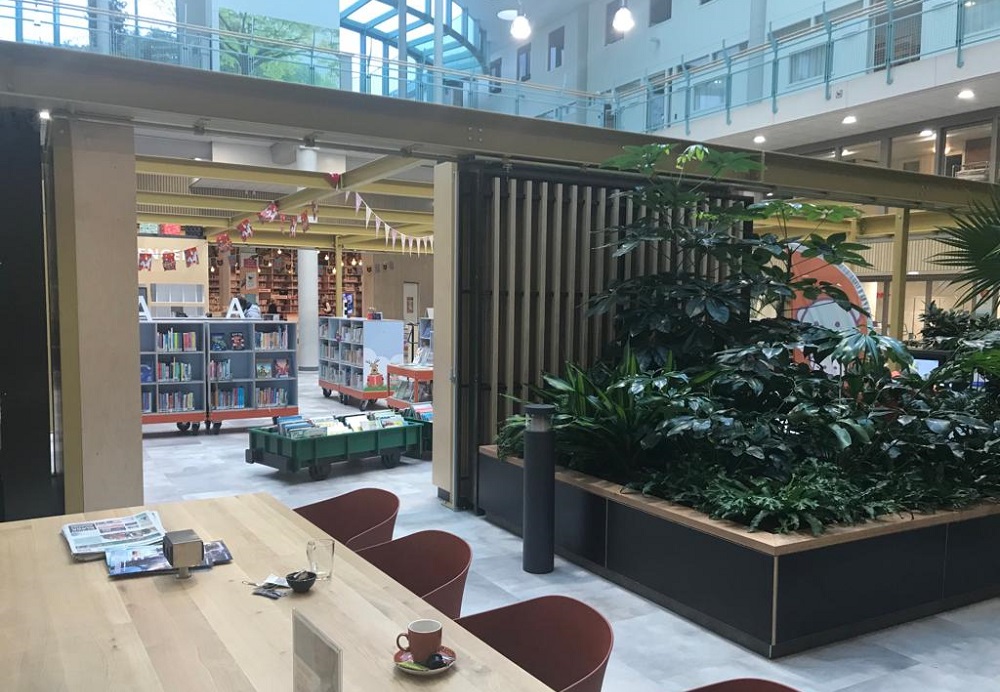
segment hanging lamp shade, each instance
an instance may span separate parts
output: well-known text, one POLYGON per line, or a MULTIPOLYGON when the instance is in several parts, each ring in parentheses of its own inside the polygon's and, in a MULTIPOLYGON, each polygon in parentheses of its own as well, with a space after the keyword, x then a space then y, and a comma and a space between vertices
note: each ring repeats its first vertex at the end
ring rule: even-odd
POLYGON ((512 37, 518 40, 524 40, 530 37, 532 29, 528 19, 524 14, 520 14, 512 21, 510 32, 512 37))
POLYGON ((635 27, 635 21, 632 13, 628 7, 624 5, 616 11, 612 23, 613 28, 618 32, 623 34, 631 30, 635 27))

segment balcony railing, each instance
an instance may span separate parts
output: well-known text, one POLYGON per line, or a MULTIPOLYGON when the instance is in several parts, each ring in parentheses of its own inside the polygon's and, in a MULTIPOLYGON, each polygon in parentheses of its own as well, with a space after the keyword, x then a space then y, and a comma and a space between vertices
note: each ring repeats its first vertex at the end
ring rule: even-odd
POLYGON ((936 55, 952 52, 959 67, 964 64, 966 48, 1000 38, 1000 0, 890 0, 852 12, 824 12, 803 23, 800 31, 771 30, 767 44, 723 46, 709 56, 685 61, 658 77, 642 79, 634 86, 600 94, 553 87, 483 74, 337 51, 336 30, 316 26, 305 32, 298 23, 296 32, 277 32, 274 19, 245 31, 228 31, 210 18, 208 26, 133 15, 87 7, 87 0, 0 0, 0 40, 20 41, 287 82, 641 132, 683 127, 687 135, 694 120, 724 113, 728 122, 738 108, 765 103, 776 113, 783 97, 809 90, 823 90, 827 99, 834 97, 837 82, 862 75, 881 73, 890 84, 900 66, 936 55))

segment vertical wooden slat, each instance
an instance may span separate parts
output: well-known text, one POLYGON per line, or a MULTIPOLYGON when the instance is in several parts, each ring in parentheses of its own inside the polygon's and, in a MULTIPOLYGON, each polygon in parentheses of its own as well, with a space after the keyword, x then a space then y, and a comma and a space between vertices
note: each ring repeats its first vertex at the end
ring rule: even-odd
POLYGON ((564 186, 561 182, 555 185, 552 223, 550 228, 552 269, 549 282, 552 298, 551 302, 552 312, 549 324, 548 337, 549 346, 548 369, 555 374, 559 374, 562 369, 562 363, 560 357, 560 346, 562 334, 562 305, 567 289, 563 272, 562 242, 564 233, 563 223, 564 219, 564 186))
MULTIPOLYGON (((494 336, 497 347, 503 349, 505 357, 504 379, 506 394, 514 397, 517 393, 515 386, 515 361, 514 326, 516 322, 516 300, 517 266, 516 257, 518 220, 517 215, 517 180, 508 179, 508 212, 506 216, 506 231, 507 235, 506 252, 507 265, 506 278, 506 322, 504 331, 494 336)), ((504 398, 504 407, 506 415, 511 415, 514 403, 508 398, 504 398)))
MULTIPOLYGON (((643 243, 634 251, 625 258, 623 279, 628 280, 638 275, 642 275, 645 256, 645 252, 647 243, 643 243)), ((627 198, 625 202, 625 210, 624 225, 627 226, 633 223, 635 216, 635 206, 633 198, 627 198)))
POLYGON ((590 320, 585 317, 586 307, 590 298, 592 241, 593 201, 594 189, 588 186, 584 190, 581 212, 581 223, 577 233, 579 240, 577 258, 580 268, 580 303, 577 313, 577 319, 580 327, 579 340, 579 347, 577 357, 579 363, 589 363, 588 332, 592 327, 594 320, 590 320))
POLYGON ((580 186, 574 185, 570 187, 568 215, 568 224, 565 230, 566 236, 566 275, 564 284, 566 293, 565 301, 566 339, 561 351, 560 360, 560 367, 565 362, 576 362, 577 354, 575 350, 576 338, 576 328, 579 323, 578 296, 578 265, 579 199, 580 186))
MULTIPOLYGON (((596 247, 596 251, 591 252, 593 260, 592 264, 594 268, 591 280, 591 289, 594 295, 601 294, 606 288, 606 249, 601 246, 606 244, 604 238, 607 227, 608 189, 603 187, 597 189, 597 200, 596 209, 592 206, 590 211, 594 219, 594 227, 598 232, 592 247, 596 247)), ((591 336, 590 357, 585 361, 588 366, 599 358, 604 341, 604 334, 608 316, 603 315, 589 322, 589 329, 591 336)))
POLYGON ((539 191, 538 212, 538 225, 536 231, 538 249, 535 262, 538 268, 537 277, 537 315, 535 322, 537 329, 535 342, 536 354, 536 361, 535 386, 542 386, 542 373, 549 371, 546 355, 547 312, 546 307, 549 301, 547 279, 549 272, 547 247, 550 234, 548 209, 550 202, 549 197, 550 183, 546 181, 541 183, 539 191))
POLYGON ((529 398, 529 387, 533 381, 531 364, 532 298, 532 276, 535 259, 532 249, 533 245, 533 205, 534 183, 530 180, 522 181, 523 186, 521 223, 523 227, 523 234, 521 238, 521 255, 520 260, 522 281, 521 290, 521 316, 520 323, 515 331, 520 335, 519 353, 520 367, 518 396, 524 399, 529 398))
POLYGON ((502 233, 501 212, 501 178, 491 178, 490 183, 492 188, 491 211, 492 255, 493 261, 489 263, 491 274, 491 297, 492 305, 490 333, 492 338, 483 339, 489 347, 491 355, 489 362, 490 371, 486 379, 489 383, 491 395, 486 397, 489 404, 487 412, 492 432, 491 439, 495 439, 499 417, 498 402, 500 363, 500 349, 496 347, 498 336, 501 332, 501 274, 502 270, 501 255, 501 237, 502 233))

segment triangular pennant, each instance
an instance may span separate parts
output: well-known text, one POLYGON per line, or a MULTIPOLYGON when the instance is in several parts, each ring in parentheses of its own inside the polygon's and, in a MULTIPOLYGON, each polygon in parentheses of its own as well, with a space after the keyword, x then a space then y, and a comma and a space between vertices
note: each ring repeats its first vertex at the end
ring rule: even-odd
POLYGON ((391 234, 392 247, 395 249, 397 236, 400 234, 394 229, 392 229, 391 234))
POLYGON ((388 246, 390 232, 394 232, 388 224, 386 225, 385 236, 385 245, 388 246))
POLYGON ((360 210, 362 203, 363 205, 363 200, 359 194, 355 193, 355 205, 356 215, 360 210))
POLYGON ((382 219, 376 215, 375 218, 375 237, 377 238, 382 225, 382 219))
POLYGON ((373 213, 372 209, 369 206, 365 205, 366 213, 365 217, 366 221, 366 229, 369 226, 373 213))

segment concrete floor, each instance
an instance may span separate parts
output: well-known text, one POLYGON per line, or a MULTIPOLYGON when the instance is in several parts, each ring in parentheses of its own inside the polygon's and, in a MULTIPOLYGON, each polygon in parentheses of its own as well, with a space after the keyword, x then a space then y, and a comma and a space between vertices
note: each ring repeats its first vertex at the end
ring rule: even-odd
MULTIPOLYGON (((338 465, 327 480, 313 483, 304 472, 292 477, 243 462, 247 428, 225 425, 219 435, 181 435, 171 426, 147 426, 144 444, 146 503, 266 491, 292 508, 361 487, 381 487, 396 493, 401 500, 396 536, 427 528, 443 529, 461 536, 471 544, 474 556, 462 610, 467 614, 554 592, 579 598, 601 611, 613 624, 616 640, 604 687, 607 692, 671 692, 735 677, 760 677, 782 682, 803 691, 958 692, 1000 692, 1000 598, 776 661, 769 661, 699 627, 669 611, 558 558, 553 574, 533 575, 521 571, 520 539, 467 512, 454 512, 442 506, 430 481, 430 463, 406 459, 397 469, 385 470, 377 459, 338 465)), ((357 411, 323 398, 312 374, 300 380, 300 409, 305 415, 357 411)), ((905 566, 900 566, 900 578, 905 580, 905 566)))

